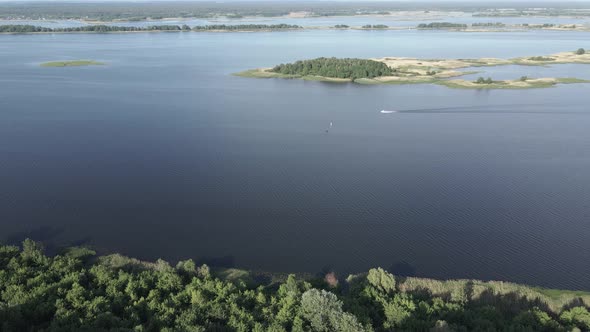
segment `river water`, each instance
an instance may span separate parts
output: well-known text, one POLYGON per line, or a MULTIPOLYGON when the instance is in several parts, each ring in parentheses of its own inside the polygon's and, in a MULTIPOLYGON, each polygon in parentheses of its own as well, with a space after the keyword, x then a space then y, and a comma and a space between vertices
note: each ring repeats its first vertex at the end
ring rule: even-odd
MULTIPOLYGON (((230 75, 241 70, 319 56, 358 57, 407 56, 429 58, 510 57, 547 54, 590 46, 588 33, 567 32, 467 33, 430 31, 309 31, 268 33, 172 33, 0 35, 0 239, 15 243, 26 237, 44 241, 50 250, 63 245, 88 244, 104 253, 119 252, 145 259, 193 259, 215 265, 277 271, 317 272, 330 267, 342 276, 380 266, 397 273, 440 278, 498 279, 561 288, 590 289, 590 129, 590 85, 582 84, 535 90, 456 90, 434 85, 398 85, 368 86, 273 79, 249 79, 230 75), (107 63, 103 66, 68 68, 42 68, 40 62, 67 59, 95 59, 107 63), (380 114, 381 109, 398 110, 391 114, 380 114)), ((589 78, 590 66, 566 65, 553 67, 498 68, 498 78, 539 77, 555 74, 589 78)), ((494 77, 493 69, 485 68, 485 75, 494 77)))

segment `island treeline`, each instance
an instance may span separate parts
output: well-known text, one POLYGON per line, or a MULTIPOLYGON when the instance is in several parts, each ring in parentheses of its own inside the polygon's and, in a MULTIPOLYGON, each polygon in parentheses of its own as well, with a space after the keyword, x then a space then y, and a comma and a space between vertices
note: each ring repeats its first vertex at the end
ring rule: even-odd
POLYGON ((472 23, 472 27, 504 27, 507 25, 501 22, 478 22, 476 23, 472 23))
POLYGON ((250 31, 263 30, 265 31, 280 30, 301 29, 302 27, 297 25, 281 24, 266 25, 264 24, 244 24, 242 25, 217 25, 195 26, 191 28, 187 25, 152 25, 143 27, 133 26, 97 25, 92 25, 76 27, 52 28, 29 25, 0 25, 0 33, 63 33, 92 32, 104 33, 111 32, 130 32, 153 31, 250 31))
POLYGON ((454 23, 446 22, 434 22, 429 24, 423 23, 418 25, 417 28, 420 29, 443 29, 454 28, 465 29, 468 27, 467 24, 454 23))
POLYGON ((508 283, 469 281, 440 281, 407 277, 399 278, 380 268, 339 281, 334 273, 303 280, 292 275, 273 278, 269 275, 262 277, 240 270, 212 270, 206 265, 197 266, 192 260, 181 261, 174 267, 162 260, 150 263, 115 255, 97 257, 91 249, 71 248, 51 258, 45 255, 40 244, 26 239, 21 249, 15 246, 0 246, 0 330, 8 332, 15 331, 275 331, 340 331, 344 332, 375 331, 588 331, 590 327, 590 314, 582 302, 589 297, 588 293, 565 292, 556 300, 531 288, 508 283))
POLYGON ((180 31, 184 29, 181 26, 173 25, 156 25, 144 27, 126 26, 96 25, 92 25, 76 27, 52 28, 29 25, 0 25, 0 32, 7 33, 45 33, 54 32, 58 33, 71 32, 123 32, 146 31, 180 31))
POLYGON ((291 63, 277 65, 269 71, 287 75, 314 76, 349 79, 366 78, 372 78, 382 76, 391 76, 395 71, 384 63, 376 61, 363 59, 351 58, 330 58, 323 57, 309 60, 302 60, 291 63))
POLYGON ((254 30, 290 30, 300 29, 304 28, 298 25, 280 24, 267 25, 265 24, 253 24, 231 25, 217 25, 195 26, 191 29, 194 31, 219 30, 225 31, 254 30))
POLYGON ((389 28, 389 26, 381 24, 373 25, 367 24, 369 25, 364 25, 363 24, 362 29, 385 29, 389 28))

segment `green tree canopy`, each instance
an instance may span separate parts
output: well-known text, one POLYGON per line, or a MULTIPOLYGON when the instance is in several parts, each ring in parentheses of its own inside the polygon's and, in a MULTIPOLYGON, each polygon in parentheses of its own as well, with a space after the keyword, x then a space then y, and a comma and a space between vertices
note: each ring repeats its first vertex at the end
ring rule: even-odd
POLYGON ((395 71, 384 63, 372 60, 349 58, 327 58, 323 57, 310 60, 297 61, 293 63, 277 65, 270 71, 288 75, 315 76, 356 79, 359 78, 372 78, 382 76, 391 76, 395 71))
POLYGON ((191 260, 180 261, 174 267, 165 261, 145 262, 115 254, 97 257, 92 250, 85 248, 71 248, 51 257, 44 254, 42 245, 26 239, 21 247, 0 245, 0 331, 208 331, 307 332, 340 331, 347 332, 370 331, 574 331, 590 331, 590 315, 583 305, 571 307, 570 303, 581 303, 579 292, 573 297, 565 296, 566 301, 562 308, 549 309, 547 299, 541 300, 542 295, 529 287, 505 284, 495 289, 493 283, 454 281, 443 282, 434 280, 411 278, 402 282, 380 267, 367 273, 348 277, 346 283, 328 291, 322 278, 301 280, 292 275, 279 277, 268 283, 253 282, 245 271, 223 279, 225 270, 216 270, 205 265, 199 267, 191 260))

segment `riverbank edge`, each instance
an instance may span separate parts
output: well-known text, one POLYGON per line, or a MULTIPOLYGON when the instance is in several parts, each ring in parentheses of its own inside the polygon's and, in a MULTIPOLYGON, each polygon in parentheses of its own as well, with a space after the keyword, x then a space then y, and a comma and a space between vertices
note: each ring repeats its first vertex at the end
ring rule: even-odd
MULTIPOLYGON (((522 299, 537 300, 547 305, 550 310, 557 314, 566 306, 577 301, 581 300, 585 303, 590 303, 590 291, 561 289, 544 287, 504 281, 461 278, 438 279, 419 276, 404 276, 396 275, 396 280, 400 280, 397 287, 400 291, 408 293, 419 291, 428 291, 432 297, 447 297, 451 294, 460 295, 468 288, 481 291, 490 291, 497 294, 518 294, 522 299)), ((347 276, 339 276, 337 271, 320 272, 316 273, 304 272, 288 272, 257 270, 234 267, 219 267, 209 266, 212 277, 236 284, 243 284, 253 289, 260 286, 274 286, 285 282, 290 275, 294 275, 297 279, 320 284, 324 282, 327 273, 332 274, 342 283, 346 284, 358 278, 363 278, 367 277, 367 272, 354 273, 347 276)), ((121 267, 158 270, 162 260, 156 262, 141 260, 116 253, 95 256, 90 262, 109 262, 115 267, 121 267)), ((64 252, 75 252, 79 250, 95 252, 89 248, 79 247, 64 248, 64 252)))

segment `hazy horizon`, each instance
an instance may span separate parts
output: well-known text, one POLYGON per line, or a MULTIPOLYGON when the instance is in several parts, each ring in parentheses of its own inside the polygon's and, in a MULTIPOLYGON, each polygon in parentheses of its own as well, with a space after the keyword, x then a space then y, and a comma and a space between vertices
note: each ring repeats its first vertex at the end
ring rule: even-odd
MULTIPOLYGON (((309 1, 307 0, 303 2, 345 2, 358 3, 365 2, 369 3, 374 2, 387 2, 394 3, 405 2, 428 3, 430 2, 435 3, 439 2, 442 3, 454 2, 475 3, 529 3, 533 4, 538 3, 563 3, 565 2, 590 3, 590 0, 568 0, 564 1, 552 0, 475 0, 420 0, 416 1, 412 0, 313 0, 309 1)), ((291 2, 296 3, 301 2, 294 0, 227 0, 223 1, 205 0, 94 0, 90 1, 78 0, 0 0, 0 2, 8 3, 21 2, 28 2, 32 3, 45 2, 64 2, 87 3, 116 2, 143 3, 166 2, 209 2, 223 4, 221 3, 244 2, 250 2, 254 3, 259 2, 278 2, 287 3, 291 2)))

